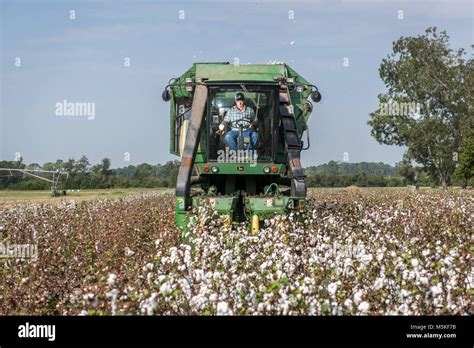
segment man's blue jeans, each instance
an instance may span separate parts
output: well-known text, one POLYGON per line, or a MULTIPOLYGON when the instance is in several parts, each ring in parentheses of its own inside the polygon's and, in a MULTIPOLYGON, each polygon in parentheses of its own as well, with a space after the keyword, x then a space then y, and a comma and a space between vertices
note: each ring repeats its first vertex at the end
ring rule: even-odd
MULTIPOLYGON (((236 130, 230 130, 225 136, 224 140, 228 147, 232 150, 237 151, 237 136, 238 138, 240 132, 236 130)), ((257 131, 249 130, 251 129, 247 129, 243 131, 243 136, 246 137, 250 137, 250 143, 247 149, 243 149, 246 150, 253 150, 256 146, 259 138, 259 134, 257 131)))

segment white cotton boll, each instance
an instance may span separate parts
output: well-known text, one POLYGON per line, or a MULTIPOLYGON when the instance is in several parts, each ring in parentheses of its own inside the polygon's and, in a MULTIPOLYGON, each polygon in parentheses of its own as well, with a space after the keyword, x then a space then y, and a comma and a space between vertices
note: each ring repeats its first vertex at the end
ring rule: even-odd
POLYGON ((346 299, 344 302, 344 304, 347 308, 351 310, 353 307, 353 301, 350 299, 346 299))
POLYGON ((337 286, 338 287, 336 283, 332 283, 328 285, 328 292, 333 296, 334 296, 337 290, 337 286))
POLYGON ((360 290, 358 291, 354 294, 354 301, 357 305, 358 304, 362 301, 363 292, 360 290))
POLYGON ((218 298, 217 294, 214 293, 209 296, 209 301, 214 303, 217 302, 218 298))
POLYGON ((352 259, 350 258, 345 258, 344 261, 344 267, 347 268, 351 267, 353 263, 352 264, 352 259))
POLYGON ((118 294, 119 293, 117 289, 114 289, 107 293, 106 292, 106 296, 112 299, 112 305, 111 303, 112 309, 111 308, 112 315, 115 315, 116 313, 116 302, 118 294))
POLYGON ((398 312, 403 315, 408 315, 409 313, 409 307, 408 305, 404 303, 405 304, 400 305, 398 308, 398 312))
POLYGON ((167 283, 162 284, 160 287, 160 293, 165 296, 169 294, 171 292, 171 288, 170 284, 166 282, 167 283))
POLYGON ((384 278, 377 278, 373 286, 374 288, 374 290, 378 290, 382 288, 384 284, 384 278))
POLYGON ((370 263, 372 261, 373 257, 371 254, 365 254, 363 255, 362 255, 361 259, 362 263, 366 265, 370 263))
POLYGON ((125 249, 125 255, 127 256, 131 256, 135 254, 135 252, 129 248, 127 246, 125 249))
POLYGON ((228 306, 227 302, 222 301, 217 304, 217 315, 231 315, 232 313, 228 306))
POLYGON ((416 258, 411 260, 411 264, 414 268, 418 267, 419 263, 419 262, 416 258))
POLYGON ((453 258, 451 256, 447 256, 444 260, 444 264, 448 266, 450 266, 452 264, 453 260, 453 258))
POLYGON ((112 287, 115 284, 117 277, 114 273, 111 273, 108 275, 107 284, 112 287))
POLYGON ((191 308, 198 310, 201 310, 206 306, 207 302, 206 298, 201 294, 199 294, 191 298, 190 303, 191 308))
POLYGON ((435 297, 439 296, 443 292, 441 287, 439 283, 438 285, 434 286, 431 287, 430 290, 433 296, 435 297))
POLYGON ((368 302, 364 301, 362 302, 358 305, 358 311, 360 311, 362 313, 367 313, 369 310, 370 306, 368 302))
POLYGON ((404 289, 402 289, 400 293, 401 293, 402 297, 406 298, 406 297, 410 296, 410 292, 408 290, 404 289))
POLYGON ((95 297, 96 296, 92 293, 88 293, 84 295, 83 294, 83 299, 86 300, 88 300, 89 301, 94 299, 95 297))

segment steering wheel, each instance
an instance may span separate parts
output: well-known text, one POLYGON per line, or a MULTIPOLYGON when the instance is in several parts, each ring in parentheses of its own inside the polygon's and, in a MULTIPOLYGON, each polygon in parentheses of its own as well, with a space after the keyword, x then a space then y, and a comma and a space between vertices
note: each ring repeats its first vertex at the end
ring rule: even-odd
POLYGON ((241 125, 244 128, 250 128, 251 123, 252 122, 247 119, 242 118, 232 122, 234 123, 240 128, 241 125))

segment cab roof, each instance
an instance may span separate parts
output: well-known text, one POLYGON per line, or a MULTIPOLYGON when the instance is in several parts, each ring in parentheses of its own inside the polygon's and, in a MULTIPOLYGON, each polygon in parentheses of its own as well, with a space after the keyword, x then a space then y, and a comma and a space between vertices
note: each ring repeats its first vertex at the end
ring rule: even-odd
POLYGON ((279 76, 290 77, 295 77, 301 83, 308 83, 305 79, 284 63, 258 64, 231 64, 228 62, 200 62, 198 63, 194 63, 192 67, 181 76, 180 79, 191 78, 200 78, 208 82, 257 82, 276 83, 275 78, 279 76))

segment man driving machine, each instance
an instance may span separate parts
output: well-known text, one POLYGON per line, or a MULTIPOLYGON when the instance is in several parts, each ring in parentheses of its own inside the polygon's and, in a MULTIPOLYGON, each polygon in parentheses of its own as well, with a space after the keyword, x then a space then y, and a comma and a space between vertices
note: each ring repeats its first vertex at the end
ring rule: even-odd
POLYGON ((221 124, 219 128, 222 132, 226 129, 230 129, 225 136, 224 140, 227 146, 232 150, 237 151, 237 139, 240 134, 240 127, 242 127, 242 136, 251 138, 248 146, 249 147, 243 150, 252 150, 256 147, 259 137, 259 133, 255 130, 256 128, 255 111, 251 108, 247 106, 246 107, 244 94, 239 92, 235 96, 235 106, 229 109, 223 120, 223 124, 221 124))

